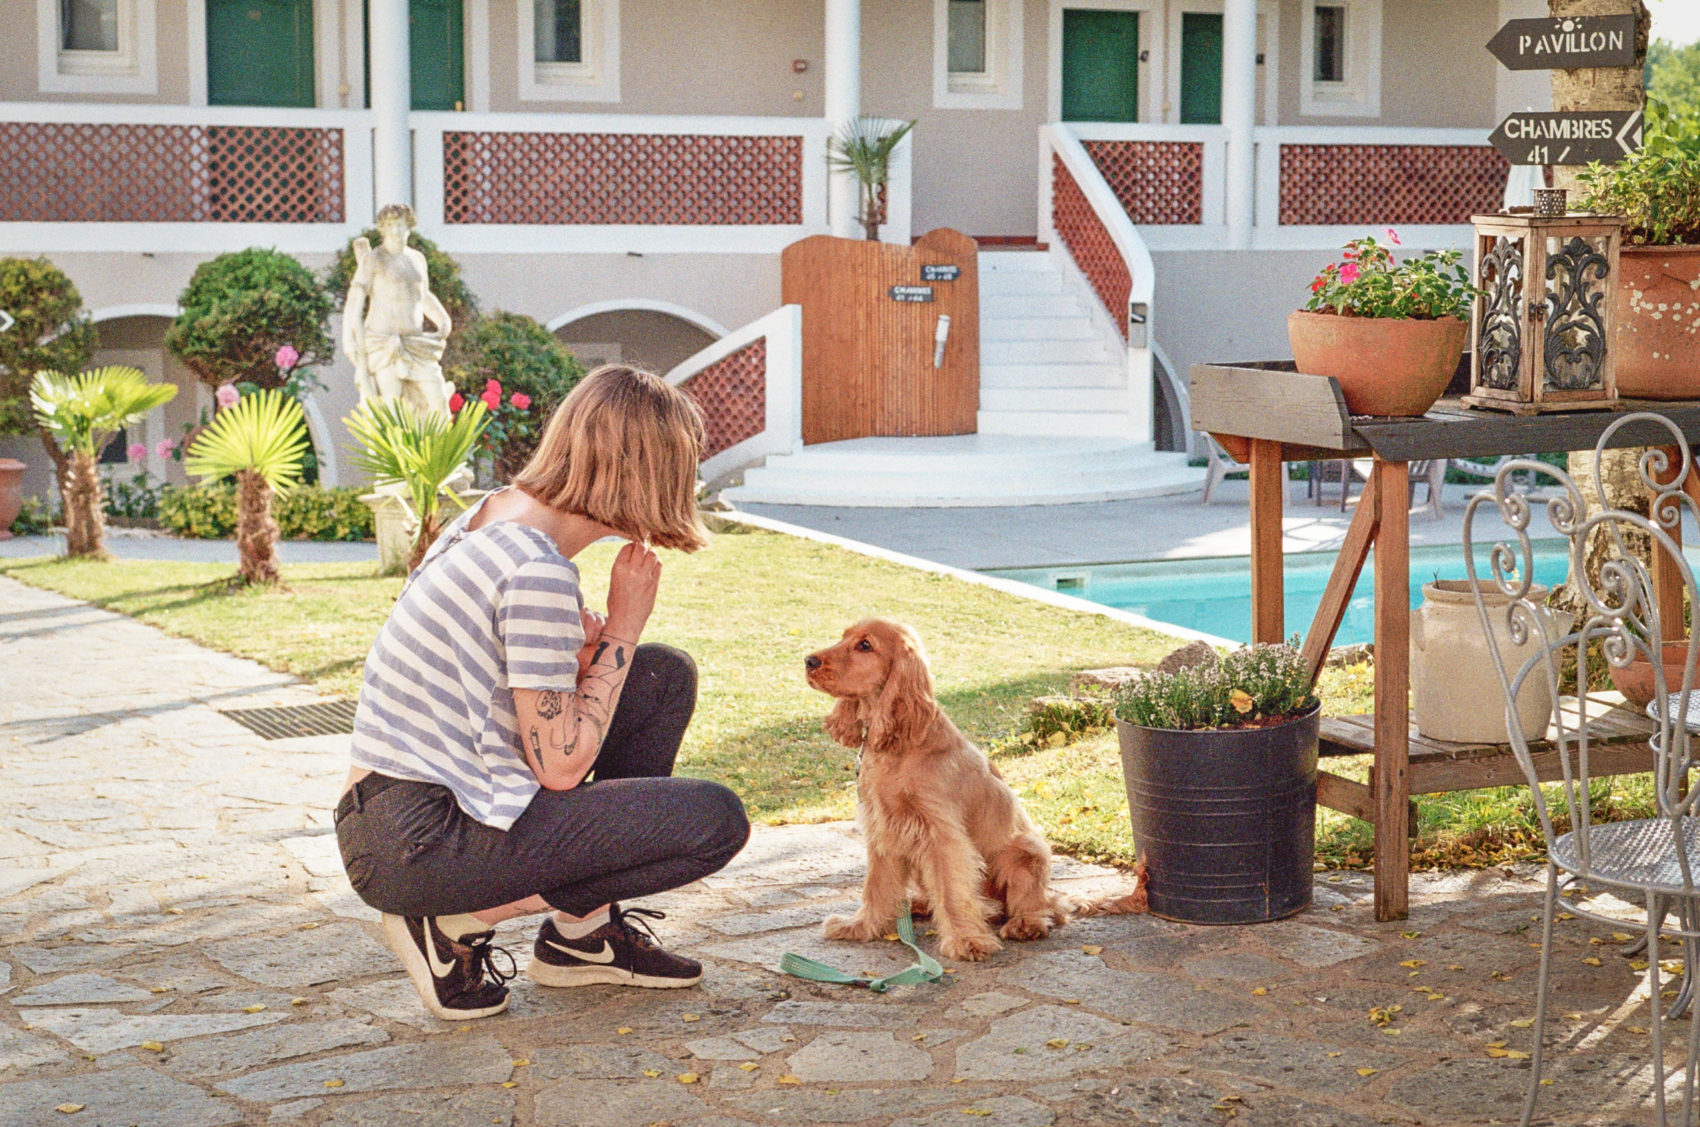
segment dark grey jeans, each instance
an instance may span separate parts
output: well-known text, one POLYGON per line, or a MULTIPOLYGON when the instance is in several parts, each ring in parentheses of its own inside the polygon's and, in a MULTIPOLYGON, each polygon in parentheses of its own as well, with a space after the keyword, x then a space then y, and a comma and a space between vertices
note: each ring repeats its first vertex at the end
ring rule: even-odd
POLYGON ((668 646, 640 644, 592 776, 568 791, 541 790, 508 831, 497 830, 465 815, 446 786, 371 775, 344 794, 336 809, 336 830, 343 860, 355 891, 372 907, 393 915, 436 916, 484 910, 540 894, 554 908, 579 916, 608 903, 677 888, 723 868, 746 843, 750 829, 740 800, 730 789, 711 781, 670 777, 678 750, 696 702, 696 669, 690 656, 668 646))

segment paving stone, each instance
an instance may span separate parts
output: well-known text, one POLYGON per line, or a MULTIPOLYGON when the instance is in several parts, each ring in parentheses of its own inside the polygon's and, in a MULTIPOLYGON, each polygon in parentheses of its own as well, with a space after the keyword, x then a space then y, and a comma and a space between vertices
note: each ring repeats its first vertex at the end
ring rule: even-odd
POLYGON ((796 1042, 796 1038, 786 1026, 775 1027, 763 1027, 731 1033, 731 1038, 749 1048, 764 1054, 777 1052, 796 1042))
POLYGON ((955 1077, 967 1080, 1042 1080, 1079 1072, 1123 1067, 1136 1061, 1153 1059, 1169 1052, 1176 1043, 1160 1034, 1121 1025, 1071 1007, 1039 1006, 993 1022, 988 1033, 957 1048, 955 1077), (1063 1048, 1049 1047, 1047 1042, 1060 1039, 1069 1043, 1063 1048))
POLYGON ((704 878, 703 883, 712 889, 746 888, 759 885, 782 885, 817 883, 841 886, 858 883, 865 870, 866 852, 862 844, 838 827, 822 825, 775 826, 753 837, 741 853, 720 872, 704 878))
POLYGON ((67 975, 52 981, 31 987, 12 999, 12 1004, 19 1007, 33 1006, 84 1005, 103 1003, 121 1003, 157 1000, 149 991, 125 984, 103 975, 88 973, 67 975))
POLYGON ((270 1122, 297 1120, 311 1111, 323 1105, 326 1101, 317 1097, 288 1101, 275 1105, 271 1108, 270 1122))
POLYGON ((1268 959, 1244 952, 1230 952, 1200 957, 1184 964, 1183 969, 1189 976, 1206 981, 1221 980, 1242 983, 1258 983, 1269 984, 1291 980, 1296 976, 1292 968, 1280 965, 1268 959))
POLYGON ((788 1000, 778 1003, 761 1020, 767 1023, 823 1026, 847 1028, 901 1028, 913 1025, 920 1015, 913 1008, 893 1003, 844 1003, 788 1000))
POLYGON ((380 1044, 391 1039, 384 1031, 366 1023, 348 1019, 295 1022, 231 1036, 195 1040, 173 1047, 167 1062, 173 1071, 201 1075, 222 1074, 348 1046, 380 1044))
POLYGON ((69 1060, 68 1055, 47 1039, 0 1025, 0 1073, 20 1071, 45 1065, 64 1063, 69 1060))
POLYGON ((1050 1108, 1019 1096, 999 1096, 969 1101, 958 1107, 941 1109, 926 1115, 901 1119, 892 1121, 890 1127, 961 1127, 966 1121, 993 1127, 1050 1127, 1057 1117, 1050 1108))
POLYGON ((496 1084, 509 1079, 513 1070, 511 1054, 490 1036, 465 1035, 449 1040, 416 1045, 394 1046, 281 1066, 220 1081, 216 1087, 242 1099, 260 1102, 324 1094, 326 1080, 341 1079, 340 1094, 422 1087, 496 1084))
POLYGON ((107 946, 92 946, 79 943, 71 943, 48 948, 31 945, 10 947, 9 953, 36 975, 46 975, 103 964, 115 964, 139 951, 148 949, 133 943, 107 946))
POLYGON ((826 1031, 788 1058, 788 1071, 804 1082, 856 1082, 875 1076, 887 1081, 920 1081, 931 1074, 934 1065, 930 1055, 911 1043, 899 1042, 891 1032, 826 1031))
POLYGON ((331 999, 358 1013, 370 1013, 386 1019, 430 1031, 444 1028, 447 1024, 426 1011, 410 980, 402 976, 333 990, 328 995, 331 999))
POLYGON ((757 934, 745 938, 702 946, 692 951, 694 956, 733 960, 777 971, 782 956, 789 952, 850 971, 870 970, 881 976, 901 971, 913 962, 911 953, 899 944, 882 942, 862 943, 831 942, 821 938, 818 925, 810 928, 757 934))
POLYGON ((346 877, 335 833, 310 834, 283 838, 280 842, 313 877, 346 877))
POLYGON ((1328 967, 1373 953, 1381 947, 1374 941, 1344 932, 1289 920, 1285 920, 1258 926, 1256 939, 1283 959, 1314 969, 1328 967))
POLYGON ((980 1017, 993 1017, 1013 1009, 1017 1009, 1029 1003, 1027 999, 1019 996, 997 991, 989 991, 977 994, 959 1001, 956 1005, 956 1009, 971 1016, 980 1017))
POLYGON ((1357 1069, 1368 1068, 1385 1071, 1399 1067, 1405 1059, 1390 1053, 1369 1052, 1357 1047, 1317 1043, 1275 1033, 1230 1031, 1213 1040, 1188 1059, 1194 1066, 1268 1080, 1280 1086, 1329 1093, 1355 1092, 1365 1088, 1368 1078, 1359 1075, 1357 1069))
POLYGON ((661 1077, 633 1082, 605 1080, 572 1081, 543 1089, 534 1097, 534 1119, 538 1127, 633 1127, 661 1122, 682 1122, 709 1116, 713 1110, 668 1072, 661 1077))
POLYGON ((627 1079, 643 1077, 646 1070, 658 1070, 667 1075, 684 1068, 674 1068, 677 1063, 643 1045, 582 1044, 544 1049, 532 1054, 530 1071, 546 1080, 569 1079, 627 1079))
POLYGON ((214 969, 197 957, 186 955, 171 955, 139 963, 127 961, 120 972, 125 978, 145 988, 151 993, 155 987, 163 987, 176 994, 193 995, 228 988, 238 981, 220 969, 214 969))
POLYGON ((357 1103, 340 1105, 322 1122, 350 1127, 465 1127, 488 1124, 507 1127, 514 1121, 515 1099, 510 1091, 473 1090, 450 1093, 414 1093, 380 1096, 357 1103))
POLYGON ((295 933, 281 938, 261 937, 232 940, 208 946, 207 955, 234 973, 259 984, 281 988, 305 986, 395 972, 397 966, 396 956, 370 936, 365 928, 352 922, 340 921, 306 932, 295 933))
POLYGON ((1233 934, 1236 929, 1179 925, 1162 921, 1166 926, 1152 933, 1131 938, 1123 936, 1111 944, 1113 951, 1126 958, 1132 966, 1156 969, 1170 969, 1193 957, 1238 946, 1239 937, 1233 934))
POLYGON ((1229 1028, 1258 1014, 1248 998, 1244 1003, 1232 1001, 1170 974, 1118 971, 1105 966, 1100 958, 1075 951, 1039 955, 1000 974, 999 982, 1056 998, 1077 1000, 1084 1006, 1120 1019, 1183 1029, 1198 1033, 1212 1033, 1229 1028))
MULTIPOLYGON (((1506 1059, 1447 1060, 1435 1066, 1401 1078, 1390 1087, 1385 1098, 1391 1104, 1447 1122, 1475 1121, 1489 1108, 1519 1109, 1529 1081, 1529 1062, 1506 1059)), ((1506 1118, 1514 1122, 1516 1114, 1508 1111, 1506 1118)), ((1574 1088, 1567 1089, 1566 1096, 1576 1095, 1574 1088)))
POLYGON ((694 1057, 701 1060, 722 1061, 743 1061, 758 1060, 764 1054, 728 1036, 720 1036, 686 1042, 685 1047, 694 1057))
MULTIPOLYGON (((914 1087, 899 1089, 844 1089, 835 1093, 792 1087, 766 1089, 745 1093, 728 1093, 721 1101, 739 1110, 787 1125, 822 1123, 859 1123, 872 1119, 883 1119, 947 1105, 962 1105, 985 1092, 968 1084, 945 1089, 914 1087)), ((965 1125, 972 1120, 964 1116, 965 1125)))
POLYGON ((183 1039, 255 1027, 285 1020, 286 1015, 280 1013, 164 1014, 129 1015, 106 1009, 59 1008, 20 1010, 19 1017, 31 1027, 52 1033, 91 1053, 102 1053, 151 1041, 168 1043, 183 1039))
POLYGON ((0 1085, 0 1103, 6 1127, 117 1127, 130 1124, 168 1124, 172 1127, 214 1127, 241 1122, 243 1114, 230 1102, 214 1098, 196 1087, 143 1068, 133 1067, 0 1085), (64 1102, 84 1105, 74 1118, 54 1109, 64 1102))
POLYGON ((794 907, 746 913, 737 913, 709 918, 702 921, 704 926, 723 935, 740 936, 804 926, 818 927, 828 915, 853 913, 859 905, 858 899, 842 899, 831 901, 812 901, 794 907))

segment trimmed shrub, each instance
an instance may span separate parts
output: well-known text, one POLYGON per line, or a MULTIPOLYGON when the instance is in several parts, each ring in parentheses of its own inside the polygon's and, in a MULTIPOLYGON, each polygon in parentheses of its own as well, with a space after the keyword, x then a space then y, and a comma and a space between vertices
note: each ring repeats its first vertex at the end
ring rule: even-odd
POLYGON ((460 337, 459 355, 452 365, 445 364, 445 375, 465 400, 480 399, 490 408, 490 421, 477 446, 479 455, 489 459, 498 479, 505 483, 521 470, 540 440, 544 425, 556 406, 586 374, 582 365, 545 327, 526 315, 498 311, 473 323, 460 337))
POLYGON ((61 270, 47 259, 0 258, 0 306, 17 321, 8 331, 0 334, 0 436, 32 434, 38 430, 29 399, 29 387, 37 370, 77 372, 89 367, 98 344, 97 329, 89 320, 77 288, 61 270))
POLYGON ((331 312, 330 300, 311 273, 294 258, 273 249, 251 248, 218 256, 198 267, 178 300, 183 310, 169 328, 164 343, 204 382, 213 388, 226 383, 246 384, 255 389, 280 388, 295 396, 313 367, 330 362, 335 352, 326 326, 331 312), (277 354, 285 345, 294 350, 298 358, 286 368, 280 367, 277 354))
MULTIPOLYGON (((360 489, 302 486, 274 500, 272 513, 279 526, 281 539, 354 541, 372 539, 372 512, 360 499, 360 489)), ((226 539, 235 536, 238 520, 235 486, 229 482, 206 486, 165 486, 159 493, 157 509, 160 526, 182 537, 201 539, 226 539)))
MULTIPOLYGON (((429 290, 439 299, 456 327, 468 327, 478 313, 476 298, 463 280, 458 262, 432 242, 415 231, 409 235, 408 245, 420 251, 426 260, 429 290)), ((351 239, 345 243, 327 272, 322 285, 328 298, 339 309, 344 305, 356 267, 351 239)), ((369 228, 361 233, 375 248, 383 238, 376 228, 369 228)))

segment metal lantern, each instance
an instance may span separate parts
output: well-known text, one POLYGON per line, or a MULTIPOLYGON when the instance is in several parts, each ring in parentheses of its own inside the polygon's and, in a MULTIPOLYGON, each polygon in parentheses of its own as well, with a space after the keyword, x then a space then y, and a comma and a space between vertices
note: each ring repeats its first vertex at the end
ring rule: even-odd
POLYGON ((1616 285, 1622 218, 1589 214, 1543 217, 1524 211, 1472 216, 1475 233, 1475 284, 1481 291, 1473 304, 1471 390, 1463 401, 1470 406, 1530 414, 1555 411, 1616 408, 1618 401, 1610 340, 1612 324, 1611 289, 1616 285))

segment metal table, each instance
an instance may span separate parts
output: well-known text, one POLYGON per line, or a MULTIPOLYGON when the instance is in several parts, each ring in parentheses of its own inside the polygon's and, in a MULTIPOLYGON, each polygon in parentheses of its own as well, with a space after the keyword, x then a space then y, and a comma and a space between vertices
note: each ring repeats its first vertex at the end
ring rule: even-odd
MULTIPOLYGON (((1232 457, 1250 466, 1251 610, 1253 640, 1272 643, 1284 641, 1282 519, 1286 461, 1369 456, 1374 463, 1302 650, 1314 678, 1326 657, 1370 551, 1374 548, 1375 653, 1374 714, 1368 717, 1330 718, 1323 727, 1324 754, 1373 753, 1369 785, 1326 772, 1319 774, 1318 802, 1374 824, 1374 901, 1377 920, 1400 920, 1408 915, 1409 840, 1415 794, 1527 782, 1506 748, 1449 745, 1415 739, 1409 716, 1409 462, 1435 458, 1487 458, 1536 452, 1591 450, 1618 413, 1598 410, 1522 416, 1466 408, 1445 398, 1424 416, 1409 418, 1351 416, 1335 379, 1298 373, 1291 361, 1196 365, 1191 370, 1193 427, 1213 434, 1232 457)), ((1643 742, 1652 725, 1620 709, 1607 720, 1616 731, 1611 774, 1650 769, 1651 757, 1643 742)), ((1692 445, 1700 439, 1700 403, 1623 401, 1623 409, 1656 411, 1675 422, 1692 445)), ((1661 552, 1655 558, 1654 581, 1667 621, 1681 621, 1683 586, 1673 567, 1661 552)), ((1664 444, 1669 432, 1632 426, 1614 435, 1613 446, 1664 444)), ((1700 478, 1692 471, 1682 487, 1700 504, 1700 478)), ((1592 714, 1601 705, 1591 697, 1585 706, 1592 714)))

